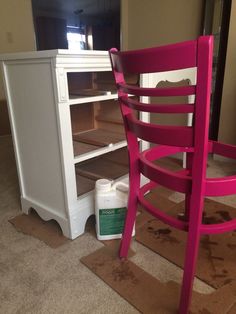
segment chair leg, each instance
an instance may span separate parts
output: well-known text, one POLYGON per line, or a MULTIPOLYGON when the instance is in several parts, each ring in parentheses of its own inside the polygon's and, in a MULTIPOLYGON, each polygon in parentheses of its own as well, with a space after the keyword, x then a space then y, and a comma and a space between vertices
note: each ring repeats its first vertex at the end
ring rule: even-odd
MULTIPOLYGON (((125 121, 125 126, 127 133, 127 142, 129 143, 128 147, 133 148, 128 150, 129 152, 129 195, 127 207, 127 211, 124 228, 122 237, 121 242, 119 253, 120 258, 125 258, 127 257, 130 244, 132 236, 133 228, 136 217, 137 209, 137 196, 140 186, 139 158, 138 157, 139 148, 139 144, 135 135, 128 130, 128 127, 125 121)), ((123 106, 121 110, 124 110, 123 114, 128 109, 123 106)))
POLYGON ((189 251, 191 250, 187 250, 187 260, 185 264, 184 270, 183 281, 182 285, 180 302, 179 311, 180 314, 186 314, 188 313, 191 301, 193 285, 195 275, 195 271, 198 252, 199 239, 190 245, 194 248, 196 249, 192 249, 190 253, 189 251))
POLYGON ((130 154, 130 158, 129 181, 129 186, 130 186, 128 203, 124 229, 123 232, 120 248, 119 254, 120 258, 126 258, 128 254, 129 249, 132 236, 133 229, 136 218, 138 199, 137 201, 137 196, 140 185, 140 175, 138 163, 138 159, 136 158, 135 154, 130 154))
MULTIPOLYGON (((189 221, 190 208, 191 194, 186 194, 185 199, 185 221, 189 221)), ((186 153, 186 169, 190 170, 188 175, 190 176, 192 175, 191 171, 193 162, 193 153, 188 153, 190 152, 186 153)))
POLYGON ((128 254, 129 249, 132 236, 133 228, 135 222, 137 210, 137 190, 135 186, 135 185, 130 184, 129 200, 128 201, 127 212, 124 229, 121 242, 119 254, 120 258, 126 258, 128 254))
POLYGON ((191 208, 190 216, 194 210, 199 213, 192 215, 195 217, 190 217, 188 236, 186 252, 185 256, 184 271, 182 285, 180 301, 179 312, 181 314, 187 314, 189 310, 192 294, 193 285, 195 274, 196 264, 198 255, 200 236, 200 230, 199 226, 201 225, 201 216, 202 210, 196 210, 196 208, 191 208))

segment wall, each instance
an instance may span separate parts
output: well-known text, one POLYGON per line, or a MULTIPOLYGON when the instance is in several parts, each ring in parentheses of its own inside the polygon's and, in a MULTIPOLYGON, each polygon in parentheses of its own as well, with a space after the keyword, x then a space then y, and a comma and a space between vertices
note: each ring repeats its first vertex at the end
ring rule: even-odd
POLYGON ((230 21, 230 27, 229 31, 227 51, 225 72, 222 99, 220 119, 219 134, 219 141, 231 144, 236 144, 236 125, 235 121, 236 115, 236 0, 232 0, 231 16, 230 21))
POLYGON ((146 1, 140 0, 122 0, 122 13, 123 17, 122 24, 122 39, 124 43, 123 48, 126 49, 133 49, 142 48, 176 42, 184 40, 195 39, 200 34, 202 18, 202 12, 203 0, 181 0, 177 1, 173 0, 150 0, 146 1))
MULTIPOLYGON (((1 0, 0 3, 0 54, 3 53, 25 51, 35 50, 35 46, 34 31, 32 15, 31 0, 1 0)), ((0 99, 5 98, 4 93, 3 87, 2 80, 0 80, 0 99)))
MULTIPOLYGON (((201 34, 203 8, 203 0, 179 0, 178 2, 174 0, 150 0, 146 1, 140 0, 122 0, 121 5, 121 14, 122 18, 121 23, 122 47, 123 50, 130 49, 135 49, 161 45, 181 41, 195 39, 201 34)), ((187 124, 187 115, 157 115, 151 114, 151 122, 161 124, 169 124, 182 125, 187 124)))
POLYGON ((127 50, 128 48, 128 20, 129 16, 128 7, 128 1, 126 0, 122 0, 120 1, 121 5, 121 32, 120 37, 121 49, 123 50, 127 50))
MULTIPOLYGON (((30 0, 1 0, 0 3, 0 54, 3 53, 35 50, 34 28, 33 24, 31 2, 30 0)), ((0 69, 0 135, 5 135, 10 133, 9 118, 8 119, 7 107, 5 99, 5 95, 3 85, 3 80, 2 75, 0 69)))

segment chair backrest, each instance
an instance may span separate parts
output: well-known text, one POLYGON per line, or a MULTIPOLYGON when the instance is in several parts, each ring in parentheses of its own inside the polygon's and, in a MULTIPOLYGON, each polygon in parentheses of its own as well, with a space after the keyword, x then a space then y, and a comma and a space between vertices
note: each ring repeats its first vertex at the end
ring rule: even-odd
POLYGON ((198 39, 170 45, 140 50, 120 52, 113 48, 110 52, 111 63, 118 91, 118 95, 125 126, 128 144, 137 147, 134 143, 134 136, 153 143, 158 144, 180 147, 192 147, 194 152, 193 167, 197 167, 196 176, 201 181, 205 175, 206 167, 206 161, 208 149, 208 136, 210 105, 212 66, 213 36, 202 36, 198 39), (181 70, 192 68, 196 68, 196 84, 178 87, 162 88, 154 87, 150 88, 127 84, 125 78, 127 74, 133 74, 158 73, 181 70), (159 125, 140 121, 134 113, 134 111, 156 113, 185 113, 194 115, 194 122, 193 126, 181 126, 159 125), (131 95, 139 97, 145 96, 150 97, 188 96, 195 96, 195 101, 191 104, 146 104, 129 96, 131 95))
MULTIPOLYGON (((183 81, 188 83, 190 85, 195 85, 196 83, 196 67, 192 68, 190 68, 172 71, 165 71, 165 72, 142 74, 140 78, 140 85, 143 87, 155 87, 161 84, 170 84, 174 85, 181 84, 183 81)), ((188 116, 179 120, 184 121, 187 125, 191 126, 192 124, 192 113, 186 115, 188 116)), ((187 97, 187 102, 190 103, 194 103, 195 99, 193 95, 191 95, 187 97)), ((142 97, 140 100, 143 102, 150 102, 150 99, 147 97, 142 97)))

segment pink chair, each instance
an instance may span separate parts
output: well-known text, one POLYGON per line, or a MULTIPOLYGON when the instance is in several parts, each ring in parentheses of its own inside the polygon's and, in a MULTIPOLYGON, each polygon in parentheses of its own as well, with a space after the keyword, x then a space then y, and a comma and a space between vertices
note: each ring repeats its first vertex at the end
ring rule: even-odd
POLYGON ((156 218, 171 226, 187 232, 188 236, 185 258, 183 279, 179 311, 182 314, 188 313, 191 297, 200 237, 203 234, 211 234, 227 232, 236 229, 236 219, 218 224, 206 225, 202 224, 203 203, 206 196, 222 196, 236 193, 236 176, 220 178, 206 178, 207 154, 212 153, 231 158, 236 158, 236 147, 208 140, 212 67, 213 36, 203 36, 196 40, 190 41, 154 48, 123 52, 119 52, 114 48, 110 50, 110 56, 118 93, 120 105, 127 137, 130 164, 129 169, 130 189, 127 215, 120 250, 120 257, 127 257, 129 247, 138 204, 140 204, 156 218), (125 78, 126 74, 141 74, 176 70, 196 67, 197 79, 196 85, 167 88, 143 88, 136 85, 126 84, 125 78), (180 220, 165 213, 145 199, 143 195, 159 185, 185 194, 185 220, 180 220), (194 120, 193 126, 166 126, 143 122, 138 119, 134 111, 139 111, 162 114, 167 113, 193 113, 194 120), (155 164, 153 161, 180 152, 187 152, 187 168, 176 172, 165 169, 155 164), (137 100, 139 96, 188 96, 195 95, 195 102, 191 104, 150 104, 142 103, 137 100), (144 151, 140 153, 138 138, 158 145, 144 151), (140 188, 140 177, 141 173, 151 181, 140 188), (136 98, 130 97, 135 94, 136 98))

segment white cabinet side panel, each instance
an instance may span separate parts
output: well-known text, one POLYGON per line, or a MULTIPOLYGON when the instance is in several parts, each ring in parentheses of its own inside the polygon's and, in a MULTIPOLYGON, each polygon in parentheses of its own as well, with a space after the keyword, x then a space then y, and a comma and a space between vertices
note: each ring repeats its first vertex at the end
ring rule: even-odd
POLYGON ((9 102, 11 119, 14 127, 15 145, 19 170, 21 174, 21 186, 22 196, 37 201, 62 217, 67 217, 65 206, 63 185, 58 134, 55 103, 53 91, 51 68, 50 62, 46 63, 42 63, 8 64, 6 68, 6 82, 9 93, 9 102))

